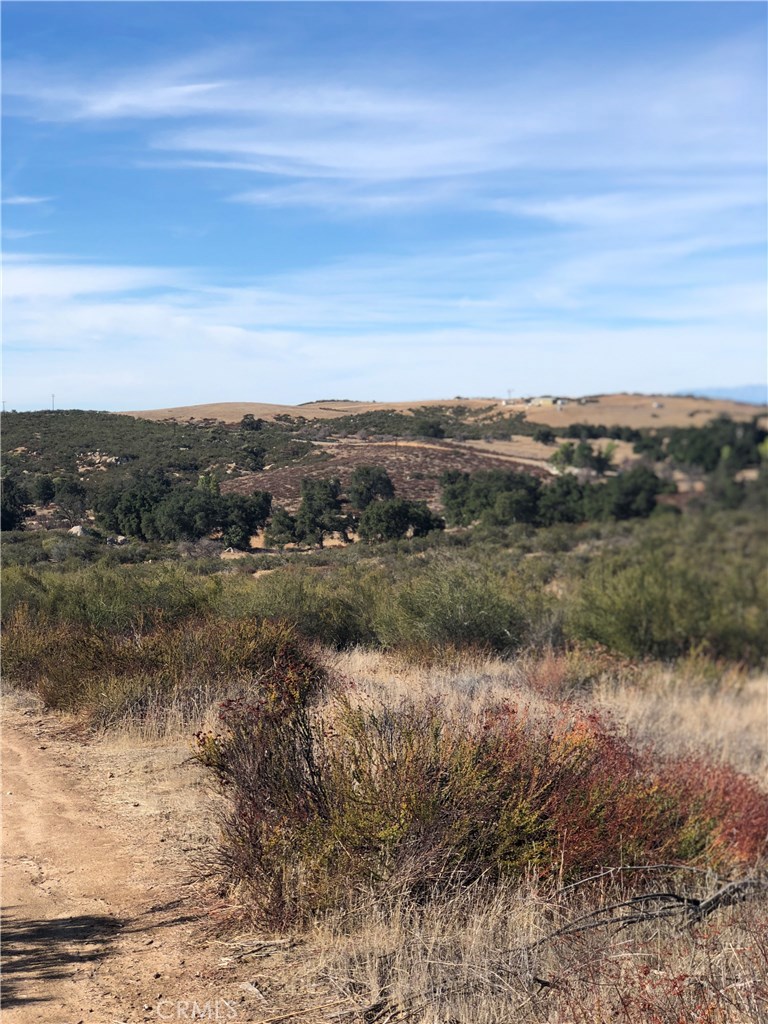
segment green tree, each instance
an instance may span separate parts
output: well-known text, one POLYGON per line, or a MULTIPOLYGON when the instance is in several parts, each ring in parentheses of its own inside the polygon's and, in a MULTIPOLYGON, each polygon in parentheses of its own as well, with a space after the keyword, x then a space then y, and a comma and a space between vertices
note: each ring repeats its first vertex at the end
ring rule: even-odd
POLYGON ((635 454, 643 455, 653 462, 662 461, 665 457, 664 441, 662 437, 654 434, 643 434, 633 443, 633 450, 635 454))
POLYGON ((250 431, 260 431, 264 426, 264 420, 260 418, 256 418, 251 414, 245 414, 240 422, 240 429, 250 431))
POLYGON ((199 475, 197 485, 197 489, 205 493, 211 494, 216 496, 220 494, 220 484, 214 475, 209 473, 199 475))
POLYGON ((596 484, 585 489, 584 497, 586 518, 591 519, 616 519, 620 520, 649 516, 656 506, 656 497, 665 488, 661 481, 648 467, 638 466, 609 480, 604 484, 596 484))
POLYGON ((244 468, 252 472, 256 472, 262 470, 266 462, 266 449, 260 445, 245 445, 242 449, 242 457, 244 468))
POLYGON ((584 490, 574 475, 566 474, 556 478, 541 490, 538 506, 538 513, 541 524, 547 526, 559 523, 577 523, 583 521, 585 517, 584 502, 584 490))
POLYGON ((229 495, 223 500, 225 520, 223 530, 223 538, 226 545, 245 550, 249 548, 251 537, 266 524, 271 510, 272 495, 268 492, 256 492, 251 496, 229 495))
POLYGON ((535 522, 537 515, 538 495, 541 488, 538 478, 528 473, 510 472, 492 470, 479 472, 472 475, 455 472, 446 473, 441 479, 443 486, 443 504, 449 523, 457 525, 468 525, 482 517, 489 521, 502 525, 513 522, 535 522))
POLYGON ((588 440, 582 439, 575 445, 571 442, 567 442, 561 445, 549 461, 554 465, 562 469, 571 466, 581 469, 591 469, 602 475, 610 466, 615 445, 608 447, 605 453, 598 451, 594 451, 588 440))
POLYGON ((338 479, 322 479, 304 478, 301 485, 302 500, 296 519, 296 533, 299 540, 311 544, 316 544, 322 547, 324 537, 336 531, 344 532, 346 525, 341 515, 341 485, 338 479))
POLYGON ((571 442, 565 442, 559 446, 556 452, 550 457, 549 461, 558 468, 563 469, 573 465, 574 461, 575 445, 571 442))
POLYGON ((442 502, 448 522, 454 525, 466 526, 472 522, 472 516, 469 499, 472 488, 472 479, 468 473, 450 469, 441 476, 440 481, 442 488, 442 502))
POLYGON ((405 537, 410 525, 410 513, 409 502, 399 497, 387 500, 372 501, 365 509, 360 518, 358 530, 361 539, 367 542, 381 541, 399 539, 405 537))
POLYGON ((358 530, 361 539, 367 542, 373 542, 402 539, 411 531, 414 536, 424 536, 431 531, 443 529, 445 525, 444 521, 430 510, 425 502, 414 502, 396 498, 386 500, 379 500, 371 502, 361 515, 358 530))
POLYGON ((55 499, 56 487, 53 479, 49 474, 44 474, 37 477, 34 482, 32 489, 32 496, 35 502, 44 506, 49 504, 55 499))
POLYGON ((431 417, 427 417, 417 416, 412 420, 410 432, 413 436, 440 439, 445 438, 445 428, 439 419, 431 417))
POLYGON ((426 536, 429 532, 445 530, 445 522, 442 517, 433 512, 424 501, 410 501, 409 506, 409 524, 414 537, 426 536))
POLYGON ((0 502, 0 528, 3 532, 23 529, 24 521, 30 510, 28 506, 28 496, 24 488, 12 477, 4 476, 0 482, 1 495, 0 502))
POLYGON ((224 501, 220 496, 198 488, 180 487, 172 490, 158 502, 143 512, 141 516, 141 534, 147 539, 156 539, 164 541, 184 540, 194 541, 218 529, 223 529, 225 516, 223 510, 224 501))
POLYGON ((394 498, 395 492, 393 482, 384 468, 366 465, 356 467, 351 476, 348 491, 349 500, 355 509, 364 510, 377 498, 386 500, 394 498))
POLYGON ((86 489, 79 479, 72 477, 57 480, 55 486, 55 501, 63 518, 68 522, 75 523, 81 519, 86 511, 87 497, 86 489))
POLYGON ((156 507, 165 499, 170 490, 170 483, 163 473, 152 472, 139 475, 127 486, 118 482, 101 487, 94 496, 94 506, 99 522, 105 529, 129 536, 147 540, 148 536, 144 532, 142 521, 149 530, 154 530, 151 521, 156 507))
POLYGON ((269 545, 282 548, 287 544, 297 541, 296 520, 283 506, 277 506, 273 511, 266 532, 266 540, 269 545))
POLYGON ((547 445, 555 443, 556 437, 555 432, 548 426, 537 426, 533 433, 533 440, 547 445))
POLYGON ((530 487, 521 487, 517 489, 501 491, 496 495, 492 506, 483 513, 483 520, 493 525, 503 526, 515 523, 532 523, 538 518, 538 492, 536 488, 530 487))

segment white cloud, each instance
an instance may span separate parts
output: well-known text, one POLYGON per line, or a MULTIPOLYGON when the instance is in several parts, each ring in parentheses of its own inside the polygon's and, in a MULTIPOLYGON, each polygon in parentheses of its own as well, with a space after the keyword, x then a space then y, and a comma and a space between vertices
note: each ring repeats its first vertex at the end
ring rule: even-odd
POLYGON ((46 196, 14 195, 2 197, 2 204, 10 206, 18 206, 35 205, 50 202, 52 197, 46 196))
POLYGON ((279 275, 236 286, 202 286, 203 272, 40 263, 15 264, 5 305, 6 397, 15 407, 41 402, 33 396, 54 391, 66 404, 130 408, 220 400, 304 401, 343 383, 348 395, 381 398, 503 392, 509 386, 521 391, 555 390, 570 393, 626 388, 669 389, 688 386, 693 374, 736 381, 760 379, 766 303, 761 281, 718 284, 716 271, 702 283, 686 283, 659 251, 606 253, 603 260, 571 254, 556 269, 539 253, 524 245, 517 248, 443 252, 439 257, 343 262, 307 272, 279 275), (96 391, 91 378, 95 372, 101 381, 96 391))
POLYGON ((41 235, 47 233, 42 231, 19 229, 13 228, 3 225, 2 230, 3 237, 8 240, 20 240, 41 235))
POLYGON ((601 228, 623 226, 632 223, 649 225, 654 229, 668 230, 670 219, 677 225, 728 212, 749 210, 756 214, 765 204, 765 182, 754 176, 747 178, 736 178, 714 188, 708 181, 689 180, 684 187, 664 186, 652 190, 645 186, 618 192, 576 195, 542 196, 526 199, 500 199, 490 205, 501 211, 540 218, 561 224, 601 228))
POLYGON ((231 201, 276 208, 289 207, 306 207, 332 211, 336 216, 361 213, 385 213, 406 210, 421 206, 455 203, 462 195, 462 188, 452 181, 415 183, 404 189, 393 188, 387 182, 371 185, 367 183, 353 184, 344 180, 324 179, 251 190, 231 196, 231 201))
POLYGON ((21 300, 54 300, 70 299, 102 293, 125 293, 155 287, 167 287, 175 283, 179 277, 178 272, 167 269, 76 264, 59 264, 48 261, 41 262, 11 255, 4 273, 4 298, 9 304, 21 300))

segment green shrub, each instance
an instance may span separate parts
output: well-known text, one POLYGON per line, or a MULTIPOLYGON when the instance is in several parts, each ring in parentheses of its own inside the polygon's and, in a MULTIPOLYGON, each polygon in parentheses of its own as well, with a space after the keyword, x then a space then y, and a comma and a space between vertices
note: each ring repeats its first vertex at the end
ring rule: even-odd
POLYGON ((76 623, 100 629, 124 631, 139 629, 158 621, 170 621, 203 611, 214 603, 222 587, 221 579, 197 577, 176 565, 145 565, 137 566, 91 566, 67 573, 12 567, 3 571, 3 616, 9 615, 20 605, 26 605, 33 614, 41 613, 56 621, 76 623))
POLYGON ((670 553, 667 549, 643 548, 630 563, 622 556, 604 558, 591 565, 572 608, 569 627, 574 638, 596 641, 624 654, 635 657, 675 658, 697 649, 706 650, 710 655, 757 664, 768 655, 768 637, 764 628, 764 611, 768 604, 768 584, 761 566, 745 558, 733 564, 721 556, 715 563, 686 550, 670 553))
POLYGON ((540 602, 533 602, 521 587, 489 570, 478 567, 469 562, 435 559, 425 567, 386 589, 378 590, 374 619, 374 630, 379 643, 383 648, 407 651, 416 654, 433 654, 445 649, 469 648, 510 653, 526 644, 534 634, 534 615, 544 611, 540 602))
POLYGON ((250 615, 260 618, 276 618, 292 623, 301 634, 310 639, 335 648, 375 642, 371 621, 375 596, 372 590, 378 580, 378 573, 364 573, 339 567, 328 573, 322 567, 302 566, 285 566, 255 580, 245 578, 240 581, 229 581, 222 593, 217 606, 222 615, 250 615))

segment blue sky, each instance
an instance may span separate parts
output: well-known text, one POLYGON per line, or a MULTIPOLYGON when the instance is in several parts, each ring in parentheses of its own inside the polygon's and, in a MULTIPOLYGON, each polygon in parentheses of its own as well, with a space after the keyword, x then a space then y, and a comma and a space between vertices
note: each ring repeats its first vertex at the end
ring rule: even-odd
POLYGON ((760 382, 766 373, 766 7, 758 3, 3 3, 3 103, 4 397, 9 408, 70 407, 133 409, 214 401, 300 402, 325 397, 389 400, 474 395, 664 391, 760 382))

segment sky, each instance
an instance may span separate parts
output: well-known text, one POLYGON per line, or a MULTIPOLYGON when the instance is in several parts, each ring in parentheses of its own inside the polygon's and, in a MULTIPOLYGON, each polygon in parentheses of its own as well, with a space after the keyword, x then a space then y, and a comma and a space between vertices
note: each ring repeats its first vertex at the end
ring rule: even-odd
POLYGON ((74 408, 130 410, 222 401, 297 403, 319 399, 410 400, 464 396, 576 395, 616 391, 663 392, 758 383, 766 378, 766 6, 761 3, 530 3, 6 2, 2 4, 3 399, 13 409, 74 408))

